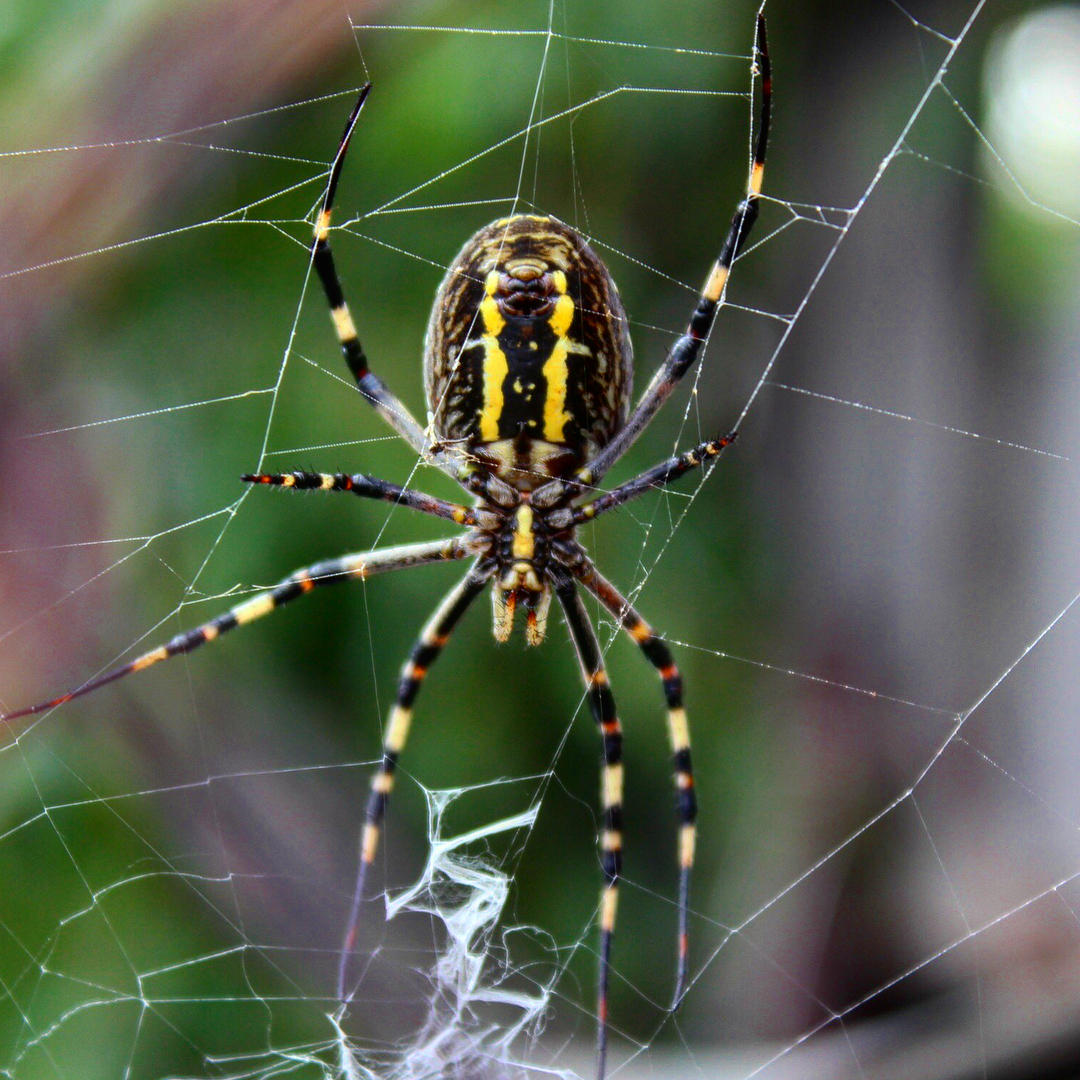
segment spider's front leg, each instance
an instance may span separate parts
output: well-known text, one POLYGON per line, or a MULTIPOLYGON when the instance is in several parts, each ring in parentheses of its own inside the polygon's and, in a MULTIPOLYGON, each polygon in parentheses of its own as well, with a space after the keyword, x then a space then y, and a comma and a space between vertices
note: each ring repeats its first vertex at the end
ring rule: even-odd
POLYGON ((332 164, 322 205, 316 219, 311 249, 313 266, 320 280, 343 356, 362 394, 382 417, 410 446, 424 460, 436 466, 477 494, 494 497, 496 502, 513 499, 507 485, 495 481, 482 485, 483 475, 475 475, 467 460, 457 453, 450 451, 422 428, 405 405, 371 369, 346 299, 330 245, 331 221, 335 197, 349 146, 361 111, 371 89, 370 83, 364 86, 348 119, 332 164))
POLYGON ((332 165, 322 205, 316 220, 312 245, 312 261, 323 288, 344 358, 361 392, 390 426, 421 456, 427 456, 429 449, 428 441, 423 430, 405 406, 371 370, 346 300, 329 243, 331 220, 335 196, 349 146, 360 113, 371 89, 370 83, 364 86, 347 122, 332 165))
POLYGON ((673 345, 667 357, 650 382, 626 424, 598 455, 580 468, 574 477, 582 485, 596 485, 637 439, 673 392, 677 384, 697 359, 712 329, 733 263, 746 242, 758 216, 771 116, 772 78, 764 17, 758 14, 756 52, 762 81, 760 118, 752 163, 745 196, 737 206, 718 257, 710 272, 685 332, 673 345))
POLYGON ((248 483, 281 487, 288 490, 346 492, 362 497, 388 502, 467 526, 477 526, 486 531, 493 531, 498 528, 502 519, 495 513, 480 507, 470 507, 454 503, 365 474, 329 473, 298 471, 277 474, 244 474, 240 479, 248 483))

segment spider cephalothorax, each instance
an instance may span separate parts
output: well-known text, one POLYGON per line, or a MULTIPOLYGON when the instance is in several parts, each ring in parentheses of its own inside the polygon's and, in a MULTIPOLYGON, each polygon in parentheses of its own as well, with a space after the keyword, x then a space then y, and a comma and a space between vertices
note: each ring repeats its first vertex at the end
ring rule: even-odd
POLYGON ((160 646, 58 698, 0 717, 4 721, 49 710, 131 673, 192 650, 321 586, 449 559, 473 558, 472 567, 429 619, 401 674, 396 701, 384 733, 381 764, 372 781, 361 845, 360 865, 338 969, 337 996, 346 1005, 355 991, 348 978, 366 872, 375 858, 381 825, 421 685, 464 612, 490 582, 493 591, 495 636, 507 640, 519 605, 526 610, 525 634, 532 645, 542 641, 552 596, 558 597, 584 676, 589 707, 601 733, 603 760, 601 849, 604 883, 599 915, 598 1074, 603 1079, 606 1052, 607 994, 622 852, 622 733, 601 652, 579 588, 587 589, 630 635, 662 678, 676 781, 679 834, 679 925, 675 1004, 687 986, 690 871, 694 862, 696 804, 682 682, 669 649, 614 586, 602 576, 574 535, 576 527, 719 456, 735 435, 702 443, 601 494, 596 486, 647 426, 699 354, 713 324, 731 267, 757 216, 770 116, 771 84, 764 21, 758 16, 757 52, 762 80, 761 117, 748 185, 683 336, 679 336, 631 412, 632 354, 626 320, 616 287, 602 262, 577 231, 549 216, 521 215, 499 220, 478 231, 460 252, 439 288, 429 325, 423 365, 430 422, 425 430, 370 368, 343 293, 329 245, 331 210, 349 141, 370 87, 365 87, 346 126, 316 222, 311 260, 323 286, 342 351, 361 393, 424 461, 449 475, 474 496, 473 506, 454 503, 363 474, 297 472, 247 475, 245 481, 299 490, 343 491, 400 505, 465 526, 466 533, 443 540, 354 553, 312 564, 160 646))

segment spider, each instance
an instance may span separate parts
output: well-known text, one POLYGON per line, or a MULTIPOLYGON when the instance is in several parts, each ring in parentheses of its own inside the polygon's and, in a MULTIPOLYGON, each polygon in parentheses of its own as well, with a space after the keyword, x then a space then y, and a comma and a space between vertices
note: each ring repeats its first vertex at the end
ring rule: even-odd
POLYGON ((419 690, 458 622, 486 585, 491 584, 494 636, 502 643, 511 636, 517 607, 524 609, 526 643, 542 643, 553 593, 560 603, 582 669, 588 702, 602 739, 601 899, 597 1013, 598 1077, 604 1078, 607 1046, 609 976, 622 862, 622 733, 600 648, 579 588, 589 591, 632 638, 661 677, 673 753, 679 827, 678 931, 675 1008, 687 987, 689 891, 695 850, 697 809, 682 680, 668 647, 594 564, 574 534, 581 525, 720 456, 736 433, 701 444, 594 498, 593 491, 649 424, 697 358, 710 334, 731 268, 758 215, 771 111, 771 74, 764 19, 758 15, 755 53, 762 82, 760 116, 748 184, 689 322, 631 412, 633 357, 623 306, 610 273, 580 234, 551 216, 519 215, 495 221, 475 234, 461 250, 438 289, 425 340, 424 375, 430 422, 426 432, 370 368, 342 290, 329 243, 332 206, 349 144, 371 84, 364 86, 345 126, 315 225, 310 257, 325 292, 342 353, 362 395, 423 460, 447 473, 475 498, 472 505, 457 504, 363 474, 295 472, 243 475, 244 482, 301 490, 348 492, 451 520, 468 531, 448 539, 354 553, 308 565, 205 623, 58 698, 0 716, 4 722, 45 711, 169 658, 184 654, 319 587, 444 560, 472 558, 472 565, 426 623, 403 670, 366 809, 358 872, 338 973, 338 997, 344 1004, 366 874, 375 857, 382 824, 419 690))

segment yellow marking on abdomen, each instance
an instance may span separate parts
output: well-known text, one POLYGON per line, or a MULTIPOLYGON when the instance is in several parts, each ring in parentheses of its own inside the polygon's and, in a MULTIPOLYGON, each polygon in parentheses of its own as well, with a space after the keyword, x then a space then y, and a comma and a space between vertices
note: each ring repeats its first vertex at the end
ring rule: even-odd
POLYGON ((547 270, 547 265, 544 260, 534 257, 522 257, 506 263, 506 272, 511 276, 524 281, 534 280, 542 275, 547 270))
POLYGON ((557 443, 563 442, 565 437, 565 426, 572 418, 566 410, 566 402, 568 382, 568 356, 570 343, 567 338, 573 319, 575 308, 573 298, 567 294, 567 281, 565 273, 557 271, 551 276, 559 296, 549 322, 551 328, 557 339, 551 353, 542 370, 546 381, 547 389, 544 408, 544 439, 557 443))
POLYGON ((330 228, 331 212, 324 210, 318 214, 314 232, 316 241, 325 241, 328 237, 330 228))
POLYGON ((575 308, 573 300, 567 293, 568 284, 565 273, 561 271, 555 271, 552 275, 552 281, 559 296, 550 319, 550 324, 557 337, 564 337, 570 329, 575 308))
POLYGON ((485 296, 479 307, 484 330, 481 340, 484 349, 483 372, 483 403, 480 416, 480 438, 485 441, 496 441, 499 435, 499 420, 505 404, 503 384, 509 372, 508 362, 497 339, 505 325, 505 320, 499 311, 494 296, 500 276, 496 270, 487 275, 485 283, 485 296))
POLYGON ((567 385, 569 372, 567 360, 568 350, 566 339, 555 341, 550 357, 545 363, 542 370, 547 386, 544 408, 544 438, 550 442, 561 443, 565 440, 565 425, 573 418, 566 410, 567 385))

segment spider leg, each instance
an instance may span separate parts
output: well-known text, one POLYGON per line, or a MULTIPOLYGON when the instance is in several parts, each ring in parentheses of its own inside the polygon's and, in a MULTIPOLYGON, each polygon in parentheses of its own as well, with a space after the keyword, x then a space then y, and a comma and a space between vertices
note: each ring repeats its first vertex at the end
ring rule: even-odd
POLYGON ((737 433, 733 432, 722 438, 701 443, 693 449, 667 459, 596 499, 576 507, 570 507, 554 511, 545 518, 551 528, 562 529, 582 524, 654 489, 669 485, 694 468, 702 466, 710 460, 718 457, 737 439, 737 433))
POLYGON ((346 301, 329 243, 330 226, 334 199, 351 138, 361 110, 371 89, 370 83, 364 86, 346 124, 331 170, 321 210, 317 215, 312 246, 312 261, 321 283, 330 309, 331 318, 346 362, 361 392, 383 418, 423 459, 439 468, 474 493, 507 506, 515 505, 520 500, 516 492, 499 479, 477 471, 472 461, 434 442, 420 426, 407 408, 371 370, 346 301))
POLYGON ((761 111, 753 161, 745 196, 736 209, 719 255, 708 277, 686 331, 675 343, 646 389, 626 424, 594 459, 580 468, 574 476, 579 484, 595 485, 634 443, 669 397, 680 380, 697 358, 712 328, 733 262, 749 236, 758 215, 770 123, 772 83, 764 17, 758 15, 756 53, 762 79, 761 111))
POLYGON ((347 122, 332 165, 322 206, 316 220, 312 245, 312 260, 327 299, 331 316, 344 358, 361 391, 387 423, 423 458, 431 459, 431 444, 424 431, 405 406, 371 370, 346 301, 329 243, 330 224, 334 199, 351 138, 361 110, 371 89, 369 82, 363 88, 347 122))
POLYGON ((465 536, 388 548, 371 552, 359 552, 318 562, 294 572, 270 589, 259 592, 206 623, 175 636, 168 642, 107 673, 85 683, 72 691, 46 702, 0 715, 0 723, 46 711, 157 663, 191 651, 229 631, 263 616, 317 587, 439 561, 462 558, 478 552, 478 537, 467 534, 465 536))
POLYGON ((455 627, 494 571, 494 561, 481 559, 477 561, 467 574, 446 596, 423 629, 402 671, 395 704, 384 735, 381 764, 372 778, 361 842, 360 859, 354 891, 339 961, 338 978, 338 997, 343 1003, 351 997, 346 991, 350 957, 354 946, 367 873, 376 855, 382 821, 394 782, 397 761, 405 745, 411 722, 414 703, 428 670, 441 653, 455 627))
POLYGON ((460 525, 497 529, 501 519, 492 512, 453 503, 364 474, 293 472, 279 474, 244 474, 240 480, 249 483, 276 486, 294 490, 315 490, 352 493, 357 496, 386 501, 438 517, 446 518, 460 525))
POLYGON ((688 974, 689 950, 689 907, 690 881, 695 855, 697 809, 690 746, 689 729, 683 701, 683 682, 668 647, 613 585, 602 576, 587 556, 575 570, 580 581, 607 609, 636 643, 660 676, 668 711, 668 723, 673 755, 677 797, 677 810, 680 827, 679 847, 678 954, 676 986, 673 998, 673 1009, 678 1007, 685 992, 688 974))
POLYGON ((623 795, 622 731, 596 635, 575 583, 569 580, 555 585, 575 647, 585 682, 590 709, 602 735, 603 747, 602 797, 604 817, 601 835, 602 864, 605 881, 599 909, 600 947, 597 1014, 598 1018, 597 1046, 598 1080, 603 1080, 606 1068, 608 1000, 611 949, 616 918, 618 890, 622 867, 622 817, 623 795))

